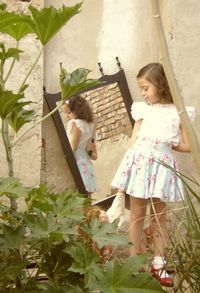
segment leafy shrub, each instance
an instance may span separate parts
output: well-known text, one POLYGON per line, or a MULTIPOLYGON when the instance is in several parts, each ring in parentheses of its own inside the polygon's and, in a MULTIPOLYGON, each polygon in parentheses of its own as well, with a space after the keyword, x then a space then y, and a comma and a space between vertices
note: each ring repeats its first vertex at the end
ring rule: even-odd
POLYGON ((116 233, 117 223, 100 223, 97 218, 90 217, 90 220, 86 217, 88 209, 97 209, 92 207, 88 199, 79 193, 65 192, 58 194, 48 191, 45 186, 31 189, 24 188, 16 178, 0 178, 0 193, 2 201, 0 207, 0 292, 60 292, 92 292, 97 289, 100 292, 133 292, 133 288, 137 288, 137 292, 164 292, 156 280, 152 278, 151 273, 138 273, 139 269, 146 263, 146 256, 129 257, 123 264, 116 260, 110 260, 105 263, 102 260, 102 254, 100 253, 105 245, 128 245, 128 241, 125 235, 116 233), (26 207, 23 212, 11 209, 4 204, 5 198, 12 195, 16 198, 24 196, 26 207), (80 235, 78 227, 81 227, 82 232, 80 235))

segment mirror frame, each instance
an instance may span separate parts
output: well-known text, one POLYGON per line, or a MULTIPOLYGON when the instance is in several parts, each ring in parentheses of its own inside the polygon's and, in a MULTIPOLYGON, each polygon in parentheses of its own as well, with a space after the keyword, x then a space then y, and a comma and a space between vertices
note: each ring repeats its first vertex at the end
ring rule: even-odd
MULTIPOLYGON (((64 155, 69 167, 75 182, 77 188, 79 192, 87 196, 87 192, 82 179, 72 150, 61 118, 59 111, 55 111, 52 115, 53 120, 60 140, 64 155)), ((121 93, 128 115, 130 122, 133 128, 135 122, 131 115, 131 111, 130 111, 133 100, 129 89, 125 74, 123 69, 120 69, 117 73, 110 75, 102 75, 99 79, 102 83, 92 87, 90 87, 86 90, 80 91, 76 94, 79 94, 98 88, 114 83, 117 83, 121 93)), ((54 110, 57 105, 56 103, 61 100, 61 93, 59 92, 54 94, 48 93, 44 90, 44 97, 50 112, 54 110)), ((94 203, 104 207, 110 206, 114 198, 113 195, 106 197, 106 194, 105 197, 106 198, 94 203)))

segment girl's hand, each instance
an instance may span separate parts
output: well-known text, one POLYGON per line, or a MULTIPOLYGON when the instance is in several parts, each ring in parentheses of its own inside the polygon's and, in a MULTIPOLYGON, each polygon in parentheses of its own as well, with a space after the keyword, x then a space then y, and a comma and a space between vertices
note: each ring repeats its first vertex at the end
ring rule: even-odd
POLYGON ((189 141, 185 130, 182 124, 180 124, 180 130, 182 139, 182 143, 181 141, 178 146, 172 146, 172 148, 174 151, 183 152, 189 152, 191 151, 189 141))
POLYGON ((86 146, 86 150, 92 160, 96 160, 98 156, 97 155, 97 151, 96 144, 91 142, 88 142, 86 146))

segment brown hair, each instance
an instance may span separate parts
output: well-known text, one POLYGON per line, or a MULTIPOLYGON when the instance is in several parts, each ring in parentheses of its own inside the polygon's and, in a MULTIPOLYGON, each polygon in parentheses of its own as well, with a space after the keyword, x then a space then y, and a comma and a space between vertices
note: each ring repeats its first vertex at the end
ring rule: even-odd
POLYGON ((156 86, 160 95, 161 100, 165 102, 166 103, 173 103, 173 100, 166 77, 162 64, 158 63, 150 63, 140 69, 137 75, 137 79, 142 78, 144 78, 150 82, 155 86, 156 86))
POLYGON ((93 116, 91 108, 88 102, 82 97, 78 95, 71 97, 66 101, 68 103, 66 103, 70 111, 74 113, 78 119, 82 119, 87 121, 88 122, 93 122, 93 116))

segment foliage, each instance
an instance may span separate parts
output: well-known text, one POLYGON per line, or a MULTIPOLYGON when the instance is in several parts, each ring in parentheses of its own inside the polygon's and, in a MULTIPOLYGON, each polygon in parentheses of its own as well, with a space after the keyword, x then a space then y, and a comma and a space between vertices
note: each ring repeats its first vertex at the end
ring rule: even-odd
POLYGON ((77 93, 78 91, 86 89, 95 85, 99 84, 100 82, 99 80, 91 79, 86 78, 91 71, 87 69, 81 68, 77 69, 71 73, 68 73, 67 70, 61 67, 60 81, 61 91, 61 95, 63 100, 77 93))
POLYGON ((146 260, 145 256, 138 256, 134 258, 130 258, 122 265, 118 261, 114 260, 109 261, 105 264, 100 252, 104 245, 115 245, 120 242, 123 245, 128 245, 128 241, 125 235, 116 233, 117 223, 101 223, 95 219, 87 220, 85 210, 91 209, 90 202, 82 195, 77 193, 65 192, 58 194, 48 191, 45 186, 31 189, 24 188, 16 178, 8 178, 6 179, 0 178, 0 194, 2 200, 0 206, 0 289, 1 292, 74 292, 93 292, 93 290, 99 290, 99 292, 133 292, 133 288, 139 292, 164 292, 156 280, 148 273, 137 273, 146 260), (26 203, 26 207, 23 212, 16 211, 9 208, 3 203, 10 194, 14 194, 15 198, 22 198, 22 194, 26 203), (89 245, 88 239, 99 248, 98 250, 89 245), (83 233, 79 235, 79 226, 87 237, 82 237, 83 233))
POLYGON ((40 41, 42 45, 45 45, 51 39, 52 39, 57 32, 75 15, 79 13, 82 3, 79 3, 71 7, 66 7, 64 4, 61 9, 57 9, 51 6, 47 8, 40 9, 40 10, 36 8, 29 4, 29 9, 31 16, 21 13, 19 14, 11 12, 7 12, 5 9, 0 12, 0 32, 4 33, 9 35, 18 41, 20 40, 28 34, 31 33, 35 34, 40 41))
MULTIPOLYGON (((6 5, 2 4, 0 7, 0 32, 8 35, 16 40, 16 48, 7 48, 6 43, 0 43, 0 117, 2 120, 2 135, 8 164, 9 176, 13 176, 14 172, 13 167, 12 149, 21 138, 25 134, 37 124, 42 122, 45 118, 50 116, 50 114, 40 120, 33 109, 29 109, 32 105, 32 101, 28 100, 26 96, 26 90, 29 85, 26 82, 36 65, 40 57, 45 46, 68 21, 74 16, 79 13, 82 3, 82 2, 70 7, 63 6, 59 10, 51 6, 39 10, 31 5, 28 8, 31 15, 26 15, 22 13, 18 14, 13 12, 8 12, 6 9, 6 5), (16 92, 7 88, 7 82, 14 67, 15 61, 20 62, 22 54, 26 53, 20 47, 19 49, 20 41, 29 34, 32 34, 41 44, 41 49, 33 64, 27 73, 23 81, 16 92), (35 122, 35 124, 30 127, 23 133, 19 136, 17 136, 18 132, 22 129, 24 125, 31 122, 35 122), (10 134, 10 128, 16 133, 16 135, 13 140, 10 134), (11 63, 7 62, 11 59, 11 63), (7 65, 9 65, 9 69, 7 69, 7 65)), ((75 94, 81 90, 98 83, 98 80, 87 79, 90 70, 81 68, 75 70, 71 73, 67 73, 65 69, 61 69, 61 75, 64 79, 61 78, 61 89, 64 94, 63 99, 67 99, 70 95, 75 94)))
POLYGON ((184 202, 184 213, 179 214, 177 213, 175 214, 176 220, 179 224, 176 228, 169 232, 169 237, 172 248, 170 254, 170 262, 172 259, 172 265, 174 259, 174 265, 176 276, 176 283, 174 288, 174 292, 187 292, 196 293, 200 292, 200 227, 199 205, 200 199, 199 192, 198 192, 200 185, 197 181, 189 178, 183 175, 184 174, 177 173, 177 176, 180 176, 185 186, 186 192, 186 196, 184 202))

